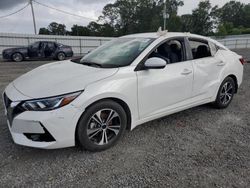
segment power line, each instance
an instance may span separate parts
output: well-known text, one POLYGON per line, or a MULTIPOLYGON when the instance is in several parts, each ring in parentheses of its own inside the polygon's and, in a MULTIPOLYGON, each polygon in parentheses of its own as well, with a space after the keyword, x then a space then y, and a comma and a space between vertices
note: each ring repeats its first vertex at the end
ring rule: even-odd
POLYGON ((95 21, 95 19, 79 15, 72 13, 59 9, 55 8, 39 2, 34 0, 32 1, 40 5, 48 8, 51 9, 58 11, 62 13, 67 14, 73 16, 79 17, 85 19, 91 20, 95 21))
POLYGON ((2 16, 0 16, 0 19, 8 17, 17 13, 23 10, 30 5, 28 4, 30 3, 26 4, 25 6, 18 10, 9 14, 2 16))

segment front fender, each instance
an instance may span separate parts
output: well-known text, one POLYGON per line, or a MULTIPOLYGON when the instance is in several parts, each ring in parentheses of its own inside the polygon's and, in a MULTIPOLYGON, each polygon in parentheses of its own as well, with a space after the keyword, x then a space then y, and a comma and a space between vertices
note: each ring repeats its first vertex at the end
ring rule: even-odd
POLYGON ((116 79, 114 77, 107 79, 102 80, 102 81, 91 84, 86 87, 84 91, 77 99, 72 102, 72 104, 78 108, 83 112, 84 112, 86 108, 97 101, 105 99, 110 98, 118 99, 126 103, 131 113, 131 128, 133 128, 136 122, 139 118, 138 108, 137 101, 137 81, 136 76, 128 78, 124 78, 116 79))

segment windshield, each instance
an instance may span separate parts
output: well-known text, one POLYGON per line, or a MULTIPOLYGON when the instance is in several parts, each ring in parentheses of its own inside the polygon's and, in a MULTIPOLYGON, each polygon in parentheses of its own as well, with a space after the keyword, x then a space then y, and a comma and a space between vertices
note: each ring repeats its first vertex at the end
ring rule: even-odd
POLYGON ((106 43, 85 56, 81 59, 80 63, 84 64, 93 64, 98 65, 101 67, 118 67, 130 65, 132 62, 154 39, 150 38, 118 38, 106 43))

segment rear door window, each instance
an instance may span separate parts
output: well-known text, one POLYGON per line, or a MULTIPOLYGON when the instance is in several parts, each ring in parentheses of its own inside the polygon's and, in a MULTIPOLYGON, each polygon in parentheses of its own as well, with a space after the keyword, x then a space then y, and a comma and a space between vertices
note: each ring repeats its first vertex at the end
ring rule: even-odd
POLYGON ((212 55, 210 47, 208 41, 199 39, 195 39, 189 38, 189 43, 192 51, 193 59, 198 59, 202 58, 211 57, 212 55))

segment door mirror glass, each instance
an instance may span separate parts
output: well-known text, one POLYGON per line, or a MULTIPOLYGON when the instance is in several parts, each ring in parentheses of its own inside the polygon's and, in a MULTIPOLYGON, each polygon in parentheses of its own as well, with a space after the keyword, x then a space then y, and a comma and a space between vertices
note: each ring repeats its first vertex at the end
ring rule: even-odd
POLYGON ((152 58, 147 59, 144 65, 145 68, 148 69, 161 69, 165 68, 166 64, 166 61, 161 58, 156 57, 152 57, 152 58))

